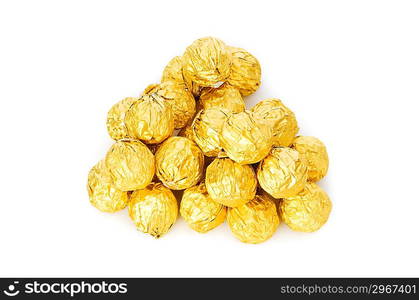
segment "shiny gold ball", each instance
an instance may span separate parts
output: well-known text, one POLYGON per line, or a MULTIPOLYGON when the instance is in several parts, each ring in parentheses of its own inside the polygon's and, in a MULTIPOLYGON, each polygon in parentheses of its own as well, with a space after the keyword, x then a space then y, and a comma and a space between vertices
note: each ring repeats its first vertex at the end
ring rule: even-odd
POLYGON ((293 148, 298 151, 305 160, 308 167, 308 180, 311 181, 316 182, 323 178, 327 174, 329 163, 328 154, 325 145, 318 139, 314 137, 306 136, 298 136, 294 141, 292 145, 293 148))
POLYGON ((254 199, 240 206, 233 208, 229 208, 227 214, 227 222, 234 236, 244 243, 250 243, 255 244, 263 242, 270 238, 274 234, 278 227, 280 222, 275 204, 272 200, 262 195, 256 195, 254 199))
POLYGON ((174 119, 172 110, 169 104, 162 98, 154 94, 145 94, 129 108, 125 117, 125 123, 128 129, 129 135, 146 143, 153 144, 160 143, 170 136, 171 136, 174 130, 174 119))
POLYGON ((192 118, 195 114, 195 106, 196 104, 195 99, 192 94, 187 88, 185 84, 174 81, 167 81, 157 85, 151 85, 147 90, 146 88, 145 94, 153 94, 158 96, 164 99, 170 106, 172 110, 174 119, 174 125, 176 129, 183 128, 192 118))
POLYGON ((223 125, 220 138, 220 144, 222 148, 230 158, 236 162, 243 164, 252 164, 258 162, 268 155, 272 147, 272 130, 266 123, 259 122, 253 117, 253 113, 249 111, 245 111, 240 113, 230 114, 223 125))
POLYGON ((210 198, 204 183, 200 184, 186 189, 183 194, 180 206, 180 213, 183 218, 193 230, 202 233, 208 232, 224 222, 226 215, 226 207, 210 198))
POLYGON ((168 232, 177 219, 178 211, 178 206, 176 198, 170 190, 159 183, 152 183, 146 187, 146 188, 134 191, 131 196, 131 199, 129 205, 129 216, 134 222, 138 230, 151 235, 156 238, 158 238, 168 232))
POLYGON ((122 191, 116 188, 113 182, 109 172, 105 166, 105 162, 106 161, 102 160, 94 166, 90 171, 88 177, 88 191, 90 202, 93 206, 100 210, 104 212, 115 212, 123 209, 127 206, 129 198, 127 192, 122 191))
POLYGON ((204 159, 204 155, 198 146, 192 141, 184 137, 175 136, 168 139, 160 145, 156 153, 156 174, 163 184, 173 190, 180 190, 188 188, 197 184, 203 178, 204 159))
POLYGON ((232 63, 230 75, 227 82, 239 89, 242 95, 245 96, 252 94, 258 89, 261 83, 261 68, 259 63, 257 59, 251 54, 247 51, 243 49, 234 47, 229 47, 232 54, 232 63))
POLYGON ((327 221, 332 208, 332 204, 327 194, 319 186, 314 183, 307 183, 304 189, 297 194, 297 195, 285 198, 280 203, 280 212, 282 219, 292 230, 306 232, 312 232, 317 230, 324 225, 327 221))
POLYGON ((139 98, 129 97, 120 101, 114 105, 112 107, 109 111, 107 115, 107 129, 109 134, 112 139, 117 140, 123 139, 125 138, 129 138, 128 129, 127 129, 124 121, 126 113, 130 107, 139 98))
POLYGON ((230 73, 232 61, 232 55, 223 41, 212 37, 205 37, 207 38, 202 38, 195 41, 187 48, 182 58, 182 67, 184 78, 188 79, 202 87, 216 87, 217 85, 226 81, 230 73))
POLYGON ((306 183, 308 175, 308 170, 305 161, 297 151, 293 149, 284 147, 275 147, 266 158, 262 160, 259 164, 257 172, 257 176, 260 186, 274 198, 282 198, 294 195, 303 189, 306 183))
POLYGON ((106 166, 110 174, 114 184, 117 188, 123 191, 130 191, 143 188, 150 184, 155 174, 155 161, 154 156, 147 146, 139 141, 129 141, 122 140, 116 142, 107 153, 105 160, 106 166))
POLYGON ((293 112, 282 103, 280 99, 271 98, 262 101, 255 105, 251 110, 254 114, 257 119, 266 123, 273 129, 273 142, 274 146, 290 146, 299 130, 298 126, 297 121, 293 112))
POLYGON ((205 181, 206 186, 208 193, 213 200, 226 206, 233 207, 239 206, 253 199, 256 193, 257 182, 255 172, 251 166, 239 164, 228 158, 217 158, 207 167, 205 181))

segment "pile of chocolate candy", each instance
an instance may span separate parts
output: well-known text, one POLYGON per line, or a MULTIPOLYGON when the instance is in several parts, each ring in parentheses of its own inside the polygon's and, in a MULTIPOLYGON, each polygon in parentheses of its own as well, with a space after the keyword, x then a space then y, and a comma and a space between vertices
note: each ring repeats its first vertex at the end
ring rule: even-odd
POLYGON ((278 99, 272 98, 261 101, 250 110, 246 109, 244 98, 257 90, 261 82, 261 70, 258 60, 246 50, 229 46, 217 38, 208 37, 195 40, 182 55, 172 59, 164 69, 161 83, 148 86, 139 98, 126 98, 114 105, 107 115, 107 127, 110 137, 116 141, 107 153, 105 158, 92 168, 88 177, 88 190, 91 204, 103 212, 116 212, 128 206, 129 215, 137 229, 158 238, 167 232, 177 220, 178 212, 194 231, 205 233, 227 221, 233 235, 244 243, 259 243, 271 238, 282 220, 293 230, 307 232, 318 230, 327 220, 332 206, 328 196, 316 183, 326 175, 328 168, 328 156, 324 144, 316 138, 307 136, 296 136, 299 130, 294 113, 278 99), (179 204, 172 190, 183 191, 179 204))

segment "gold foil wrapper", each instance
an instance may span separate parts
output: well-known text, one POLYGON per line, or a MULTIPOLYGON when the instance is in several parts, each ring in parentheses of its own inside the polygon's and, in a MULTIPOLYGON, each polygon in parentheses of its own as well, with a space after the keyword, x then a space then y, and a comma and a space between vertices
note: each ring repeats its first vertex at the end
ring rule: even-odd
POLYGON ((210 108, 198 112, 192 124, 192 132, 194 140, 201 149, 206 156, 215 157, 219 155, 222 151, 220 139, 221 131, 224 123, 228 116, 228 112, 222 109, 218 108, 210 108))
POLYGON ((143 188, 150 184, 155 173, 155 161, 154 156, 147 146, 139 141, 118 141, 111 147, 106 156, 105 160, 106 166, 116 187, 117 188, 123 191, 130 191, 143 188))
POLYGON ((273 140, 274 146, 290 146, 299 130, 297 122, 294 113, 290 110, 278 99, 273 98, 269 98, 260 102, 254 106, 251 110, 256 118, 262 121, 267 123, 273 130, 273 140))
POLYGON ((259 87, 261 83, 261 68, 259 63, 257 59, 247 51, 243 49, 234 47, 229 47, 232 54, 232 63, 230 75, 228 79, 229 83, 239 89, 242 95, 245 96, 249 95, 255 92, 259 87))
POLYGON ((267 197, 260 195, 256 195, 256 197, 252 200, 243 205, 233 208, 229 208, 227 214, 227 222, 234 236, 244 243, 250 243, 255 244, 263 242, 272 237, 279 225, 280 221, 275 203, 267 197))
POLYGON ((174 125, 177 130, 185 126, 192 118, 195 114, 195 106, 196 104, 195 99, 192 94, 187 88, 183 82, 170 81, 166 81, 162 83, 157 85, 152 85, 145 90, 144 94, 154 94, 164 99, 170 106, 172 110, 174 119, 174 125))
POLYGON ((176 56, 168 63, 163 72, 161 82, 171 81, 182 82, 180 83, 185 83, 188 89, 194 96, 195 97, 199 97, 201 91, 201 87, 198 85, 194 83, 189 79, 185 79, 183 75, 182 68, 182 57, 180 56, 176 56))
POLYGON ((274 198, 281 198, 291 196, 296 194, 303 189, 308 177, 308 170, 305 162, 300 153, 293 149, 284 147, 277 147, 272 149, 272 150, 268 156, 260 162, 257 172, 257 176, 260 186, 274 198))
POLYGON ((146 143, 153 144, 160 143, 168 137, 171 136, 174 130, 174 119, 171 107, 163 98, 154 94, 148 94, 144 95, 130 107, 125 116, 125 123, 128 129, 129 135, 146 143))
POLYGON ((137 190, 132 193, 129 205, 129 216, 134 222, 138 230, 151 235, 156 238, 158 238, 168 232, 177 219, 178 211, 178 206, 176 198, 170 190, 159 183, 152 183, 143 189, 137 190))
POLYGON ((245 109, 245 103, 238 89, 226 83, 225 83, 218 88, 207 88, 203 89, 200 97, 200 101, 204 109, 207 109, 213 107, 217 107, 228 110, 235 113, 243 112, 245 109))
POLYGON ((107 115, 107 129, 109 134, 112 139, 117 140, 123 139, 125 138, 129 138, 128 129, 127 129, 124 121, 126 113, 130 107, 134 102, 138 100, 138 98, 131 97, 127 97, 119 102, 112 106, 107 115))
POLYGON ((194 141, 193 135, 192 124, 191 122, 190 124, 188 124, 183 128, 179 131, 178 136, 184 137, 189 139, 193 141, 194 141))
POLYGON ((300 153, 305 160, 308 167, 308 180, 316 182, 323 178, 327 174, 329 163, 328 154, 325 145, 318 139, 314 137, 308 136, 298 136, 294 141, 292 147, 300 153))
POLYGON ((319 186, 314 183, 307 183, 304 189, 296 195, 283 199, 280 203, 280 211, 282 219, 292 230, 306 232, 312 232, 317 230, 324 225, 327 221, 332 208, 332 204, 327 194, 319 186))
POLYGON ((258 122, 250 111, 245 111, 243 112, 229 115, 223 126, 221 133, 220 144, 229 157, 236 162, 243 164, 252 164, 258 162, 268 155, 272 147, 272 130, 268 125, 262 122, 258 122))
POLYGON ((257 182, 255 173, 252 167, 248 165, 241 165, 228 158, 217 158, 209 165, 206 171, 205 183, 208 193, 213 200, 226 206, 235 207, 242 205, 253 199, 256 193, 257 182))
POLYGON ((108 212, 112 213, 123 209, 127 206, 129 198, 128 197, 128 193, 120 190, 115 187, 109 172, 106 167, 104 159, 102 160, 94 166, 90 171, 88 177, 88 191, 90 202, 93 206, 100 210, 104 212, 108 212))
POLYGON ((207 191, 204 183, 199 184, 199 185, 189 188, 184 191, 180 207, 180 213, 183 218, 189 225, 192 229, 198 232, 203 233, 207 232, 216 227, 224 222, 226 215, 226 207, 219 203, 212 200, 207 191))
POLYGON ((182 67, 184 78, 193 82, 203 87, 215 87, 226 80, 230 74, 230 72, 232 61, 232 54, 224 43, 224 42, 216 38, 210 37, 202 38, 195 41, 187 48, 182 58, 182 67))
POLYGON ((204 159, 204 155, 198 146, 192 141, 183 137, 175 136, 177 137, 171 137, 160 145, 156 153, 156 174, 163 184, 173 190, 179 190, 188 188, 197 184, 203 178, 204 159))

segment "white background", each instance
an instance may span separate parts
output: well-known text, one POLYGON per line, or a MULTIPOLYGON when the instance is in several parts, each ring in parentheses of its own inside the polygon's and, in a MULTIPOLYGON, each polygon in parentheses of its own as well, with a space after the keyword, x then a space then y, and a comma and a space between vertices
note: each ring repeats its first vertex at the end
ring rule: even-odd
POLYGON ((418 252, 419 202, 418 176, 419 26, 419 7, 416 1, 210 1, 2 1, 0 5, 0 92, 1 110, 0 185, 0 276, 340 276, 419 276, 418 252), (335 204, 329 221, 319 232, 308 234, 291 232, 284 224, 270 241, 259 245, 242 244, 232 236, 225 224, 205 235, 194 232, 180 219, 166 236, 157 240, 136 231, 125 211, 112 215, 99 212, 89 204, 86 190, 87 172, 104 155, 111 143, 105 128, 106 114, 111 105, 127 96, 137 96, 148 83, 157 82, 166 63, 194 40, 209 35, 219 37, 229 44, 247 49, 259 59, 263 70, 263 83, 260 90, 246 101, 249 106, 266 97, 279 97, 296 113, 302 134, 318 136, 327 145, 330 157, 330 173, 321 183, 335 204))

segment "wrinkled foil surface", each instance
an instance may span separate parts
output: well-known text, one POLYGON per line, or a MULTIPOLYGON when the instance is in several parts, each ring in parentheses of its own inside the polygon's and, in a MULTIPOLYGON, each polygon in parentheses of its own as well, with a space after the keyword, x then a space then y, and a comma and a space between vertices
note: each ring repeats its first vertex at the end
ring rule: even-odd
POLYGON ((280 211, 282 219, 292 230, 306 232, 312 232, 317 230, 323 226, 327 221, 332 208, 332 204, 327 194, 317 184, 308 182, 301 192, 291 197, 285 198, 280 202, 280 211))
POLYGON ((174 130, 174 119, 171 107, 164 99, 154 94, 147 94, 144 95, 130 107, 125 116, 125 123, 128 129, 129 134, 133 137, 141 140, 146 143, 154 144, 159 143, 166 139, 167 137, 171 136, 174 130))
POLYGON ((132 193, 129 205, 129 216, 134 222, 138 230, 151 235, 156 238, 158 238, 167 233, 177 219, 178 211, 178 206, 176 198, 170 190, 159 183, 152 183, 143 189, 137 190, 132 193))
POLYGON ((217 158, 207 167, 205 181, 206 186, 208 193, 213 200, 226 206, 233 207, 239 206, 253 199, 256 193, 257 182, 255 173, 252 167, 248 165, 241 165, 228 158, 217 158))
POLYGON ((202 105, 204 109, 215 107, 223 108, 235 113, 243 112, 245 109, 245 103, 238 89, 226 83, 225 83, 218 88, 205 88, 203 89, 199 100, 202 105))
POLYGON ((223 223, 226 216, 226 206, 214 201, 209 195, 204 183, 199 184, 199 185, 186 189, 183 194, 180 206, 180 213, 182 217, 189 225, 194 230, 201 233, 205 233, 223 223))
POLYGON ((220 139, 221 131, 224 123, 228 116, 228 112, 222 109, 218 108, 210 108, 198 112, 192 124, 192 131, 194 140, 201 149, 206 156, 215 157, 219 155, 222 151, 220 139))
POLYGON ((325 145, 318 139, 314 137, 308 136, 298 136, 294 141, 292 147, 299 152, 306 161, 308 168, 308 180, 316 182, 323 178, 327 174, 329 163, 328 154, 325 145))
POLYGON ((228 79, 229 83, 239 89, 242 95, 245 96, 252 94, 258 89, 261 83, 261 68, 259 63, 257 59, 247 51, 243 49, 234 47, 229 47, 232 54, 232 63, 230 75, 228 79))
POLYGON ((272 196, 277 199, 294 195, 303 189, 308 177, 308 170, 305 161, 299 153, 294 149, 283 147, 276 147, 271 150, 269 155, 259 163, 257 174, 258 181, 261 187, 272 196))
POLYGON ((93 206, 100 210, 104 212, 115 212, 121 210, 127 206, 129 198, 128 197, 128 193, 120 190, 115 187, 109 172, 106 167, 104 160, 100 160, 90 171, 88 177, 88 191, 90 202, 93 206))
POLYGON ((202 38, 195 41, 187 48, 182 58, 182 67, 184 78, 193 82, 203 87, 215 87, 220 83, 226 81, 230 73, 232 61, 232 54, 224 43, 224 42, 216 38, 210 37, 202 38))
POLYGON ((156 175, 166 187, 175 190, 180 190, 188 188, 195 185, 203 178, 204 156, 199 147, 192 141, 184 137, 175 136, 168 139, 160 145, 156 153, 156 175))
POLYGON ((275 203, 267 197, 260 195, 256 195, 254 199, 243 205, 233 208, 229 208, 227 214, 227 222, 234 236, 244 243, 250 243, 255 244, 263 242, 270 238, 274 234, 278 227, 280 222, 275 203))
POLYGON ((116 187, 123 191, 130 191, 143 188, 150 184, 155 173, 155 161, 154 156, 147 146, 139 141, 125 141, 118 141, 112 145, 106 156, 105 160, 106 166, 116 187))
POLYGON ((273 130, 273 140, 274 146, 290 146, 299 130, 297 122, 294 113, 290 110, 278 99, 273 98, 269 98, 260 102, 254 106, 251 110, 254 114, 256 118, 262 121, 267 123, 273 130))
POLYGON ((176 129, 183 128, 192 118, 195 114, 195 107, 196 103, 195 99, 192 94, 187 88, 185 84, 181 82, 171 81, 166 81, 158 85, 153 85, 144 91, 147 94, 154 94, 160 97, 165 100, 170 106, 172 110, 174 119, 174 125, 176 129))
POLYGON ((129 138, 128 129, 127 129, 124 121, 126 113, 130 107, 134 102, 138 100, 138 98, 131 97, 127 97, 119 102, 112 106, 107 115, 107 129, 109 134, 112 139, 117 140, 123 139, 125 138, 129 138))
POLYGON ((243 164, 250 164, 258 162, 264 158, 270 152, 272 145, 272 130, 268 125, 262 122, 258 122, 250 111, 245 111, 243 112, 229 115, 223 126, 221 133, 220 144, 229 157, 236 162, 243 164))
POLYGON ((168 63, 163 72, 162 79, 161 77, 161 82, 171 81, 175 81, 181 83, 185 83, 188 89, 195 97, 199 97, 201 89, 201 87, 190 80, 184 78, 182 70, 182 57, 180 56, 176 56, 168 63))

